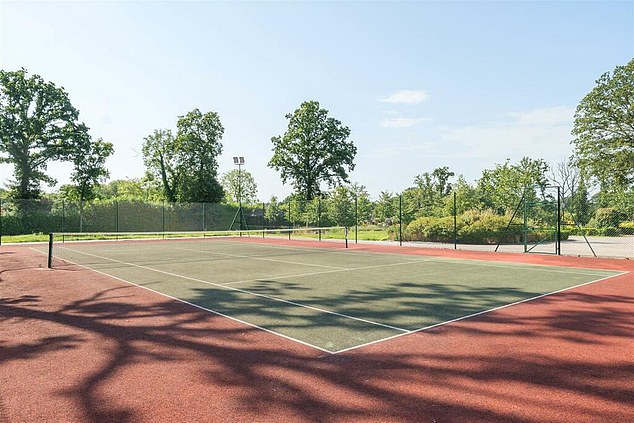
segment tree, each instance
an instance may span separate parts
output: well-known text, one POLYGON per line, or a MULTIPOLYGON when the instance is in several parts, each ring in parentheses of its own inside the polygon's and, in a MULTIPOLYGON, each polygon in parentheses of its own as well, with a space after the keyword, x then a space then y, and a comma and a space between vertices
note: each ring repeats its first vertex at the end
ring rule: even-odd
POLYGON ((92 200, 95 196, 95 187, 99 184, 99 180, 108 176, 109 172, 105 167, 105 161, 114 151, 112 143, 105 142, 100 138, 94 142, 86 135, 77 145, 72 154, 72 158, 74 165, 74 169, 71 175, 71 179, 75 184, 74 188, 81 207, 83 206, 84 201, 92 200))
POLYGON ((270 167, 280 172, 282 180, 285 184, 290 181, 300 195, 306 200, 311 200, 320 193, 320 182, 325 182, 332 187, 338 182, 348 182, 348 172, 354 169, 353 161, 357 151, 352 141, 346 141, 350 134, 349 128, 342 125, 340 121, 328 116, 328 111, 321 108, 317 101, 308 101, 302 103, 298 109, 285 117, 289 120, 287 131, 283 135, 271 138, 274 153, 269 163, 270 167))
POLYGON ((483 196, 483 201, 485 205, 501 214, 511 212, 517 205, 522 197, 526 195, 533 197, 535 187, 542 189, 547 185, 547 180, 545 174, 549 168, 548 164, 542 159, 532 159, 528 157, 523 157, 519 163, 511 164, 509 159, 502 165, 496 165, 495 169, 491 170, 487 169, 483 171, 482 176, 478 182, 478 188, 483 196))
POLYGON ((168 130, 156 130, 150 135, 144 138, 143 151, 144 161, 149 173, 161 181, 166 200, 170 202, 178 201, 189 202, 220 202, 224 196, 224 191, 217 179, 218 157, 222 151, 221 139, 225 131, 216 112, 201 113, 197 108, 185 115, 178 118, 176 137, 168 130))
POLYGON ((66 160, 72 152, 76 141, 84 140, 88 128, 78 122, 78 111, 73 107, 65 90, 37 75, 28 76, 25 68, 14 72, 0 70, 0 154, 4 153, 8 156, 0 156, 0 163, 12 163, 14 167, 14 179, 11 188, 13 198, 38 198, 41 192, 39 187, 42 182, 53 185, 56 181, 45 173, 47 164, 53 160, 66 160))
POLYGON ((374 216, 375 220, 381 223, 388 223, 388 221, 398 216, 398 205, 397 203, 398 199, 391 193, 387 191, 382 191, 380 194, 378 199, 375 204, 374 211, 374 216))
POLYGON ((214 112, 201 113, 197 108, 178 119, 177 124, 177 133, 176 146, 178 154, 177 159, 180 177, 179 190, 179 197, 180 201, 209 202, 216 203, 221 201, 224 196, 223 190, 217 179, 217 171, 218 165, 217 158, 222 152, 222 146, 221 141, 224 131, 218 114, 214 112))
POLYGON ((408 192, 407 198, 408 202, 407 207, 414 209, 417 217, 431 216, 440 213, 443 207, 443 198, 451 192, 452 186, 448 180, 456 174, 450 172, 447 166, 435 169, 432 173, 425 172, 421 175, 416 176, 414 180, 415 187, 413 192, 408 192), (413 201, 416 204, 408 204, 413 201))
POLYGON ((177 198, 177 191, 180 181, 180 176, 178 172, 176 143, 171 131, 166 130, 155 130, 152 134, 145 137, 142 149, 145 165, 152 176, 161 181, 165 198, 169 202, 175 202, 177 198))
POLYGON ((595 88, 582 99, 576 110, 573 130, 575 153, 576 162, 585 174, 597 179, 603 187, 614 185, 623 188, 634 184, 634 59, 624 66, 617 66, 611 76, 608 71, 597 80, 595 88))
POLYGON ((241 202, 245 204, 253 204, 257 202, 257 185, 251 173, 245 170, 234 169, 223 174, 220 181, 226 195, 230 201, 237 203, 241 202))

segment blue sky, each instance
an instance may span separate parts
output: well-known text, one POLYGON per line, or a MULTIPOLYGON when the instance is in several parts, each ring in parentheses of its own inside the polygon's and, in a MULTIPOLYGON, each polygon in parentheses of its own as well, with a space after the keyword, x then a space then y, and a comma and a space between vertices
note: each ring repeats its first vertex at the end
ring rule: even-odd
MULTIPOLYGON (((282 184, 277 173, 266 166, 272 154, 270 138, 286 131, 285 115, 307 100, 317 100, 349 129, 358 150, 352 181, 365 185, 373 198, 384 190, 399 191, 411 185, 415 176, 444 165, 471 181, 507 158, 515 161, 526 155, 556 163, 571 155, 570 135, 575 107, 602 73, 624 64, 634 56, 634 1, 569 2, 237 2, 1 2, 0 7, 0 64, 3 70, 26 69, 64 87, 94 136, 113 142, 116 152, 108 161, 112 179, 139 177, 145 173, 140 152, 143 138, 158 128, 175 128, 177 117, 193 109, 219 112, 225 131, 219 173, 233 169, 232 155, 245 155, 247 169, 256 177, 260 199, 290 194, 291 188, 282 184)), ((51 163, 48 172, 62 183, 68 181, 69 164, 51 163)), ((6 182, 13 169, 0 164, 0 181, 6 182)))

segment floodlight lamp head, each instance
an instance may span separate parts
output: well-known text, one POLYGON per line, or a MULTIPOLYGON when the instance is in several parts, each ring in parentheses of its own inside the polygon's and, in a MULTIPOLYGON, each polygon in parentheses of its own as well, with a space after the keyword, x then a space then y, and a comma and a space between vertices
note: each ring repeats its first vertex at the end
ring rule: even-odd
POLYGON ((234 155, 233 160, 235 165, 239 164, 239 158, 235 156, 234 155))
POLYGON ((244 165, 245 163, 244 157, 240 156, 234 156, 233 159, 235 165, 244 165))
POLYGON ((243 165, 245 162, 244 157, 240 156, 239 159, 239 164, 243 165))

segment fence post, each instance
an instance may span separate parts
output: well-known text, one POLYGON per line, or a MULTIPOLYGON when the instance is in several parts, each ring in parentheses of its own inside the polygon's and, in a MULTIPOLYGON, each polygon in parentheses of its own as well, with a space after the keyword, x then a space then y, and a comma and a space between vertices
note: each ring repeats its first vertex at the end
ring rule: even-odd
POLYGON ((358 242, 358 195, 355 194, 355 244, 359 243, 358 242))
POLYGON ((262 202, 262 237, 265 238, 266 223, 265 210, 265 204, 266 203, 262 202))
POLYGON ((454 249, 457 249, 457 212, 456 197, 456 193, 454 190, 453 195, 453 227, 454 249))
POLYGON ((52 268, 52 264, 53 246, 53 233, 49 233, 48 248, 48 257, 47 266, 50 270, 52 268))
POLYGON ((162 206, 162 239, 165 239, 165 201, 163 201, 162 206))
POLYGON ((206 214, 206 204, 203 200, 202 205, 202 231, 205 232, 206 228, 205 216, 206 214))
POLYGON ((62 224, 61 228, 62 234, 62 243, 66 242, 65 241, 65 202, 63 199, 62 204, 62 224))
POLYGON ((3 218, 2 214, 3 210, 2 211, 3 203, 2 205, 2 200, 0 197, 0 245, 2 245, 3 224, 2 218, 3 218))
POLYGON ((115 224, 116 240, 118 240, 119 230, 119 202, 117 199, 115 202, 116 209, 115 220, 115 224))
POLYGON ((402 246, 402 195, 399 195, 399 245, 402 246))
POLYGON ((291 230, 292 226, 291 213, 291 204, 292 200, 289 200, 288 207, 288 229, 289 229, 288 234, 288 238, 290 241, 291 237, 291 230))
POLYGON ((561 195, 560 188, 561 187, 557 186, 557 222, 556 226, 557 230, 556 238, 557 236, 556 245, 556 249, 557 255, 561 255, 561 195))
POLYGON ((318 239, 320 242, 322 237, 321 224, 321 195, 318 196, 317 213, 317 217, 318 235, 318 239))

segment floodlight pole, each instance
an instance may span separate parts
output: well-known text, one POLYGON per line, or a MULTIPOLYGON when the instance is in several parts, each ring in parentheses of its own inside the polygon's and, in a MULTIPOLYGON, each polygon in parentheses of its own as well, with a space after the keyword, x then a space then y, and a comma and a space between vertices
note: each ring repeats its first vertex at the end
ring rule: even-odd
POLYGON ((237 216, 239 219, 239 230, 242 231, 243 229, 243 218, 244 220, 242 205, 242 183, 241 168, 245 163, 244 156, 233 156, 234 165, 238 166, 238 197, 239 207, 230 229, 232 229, 234 223, 237 216))

